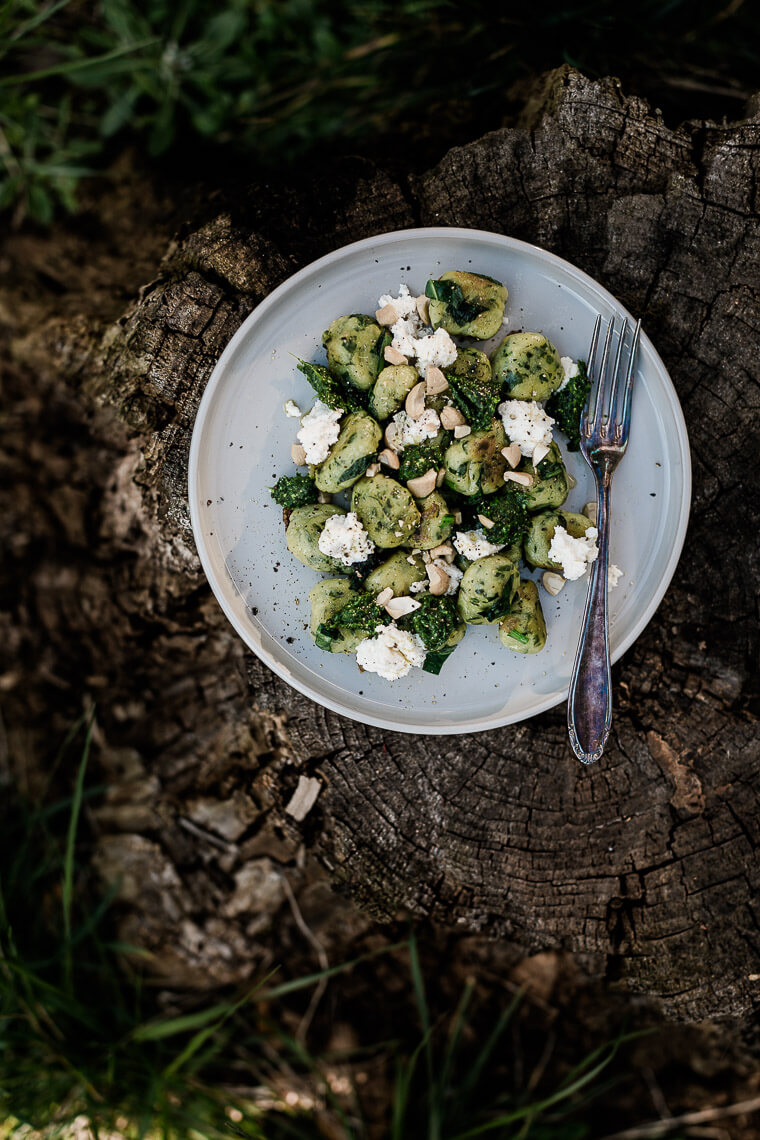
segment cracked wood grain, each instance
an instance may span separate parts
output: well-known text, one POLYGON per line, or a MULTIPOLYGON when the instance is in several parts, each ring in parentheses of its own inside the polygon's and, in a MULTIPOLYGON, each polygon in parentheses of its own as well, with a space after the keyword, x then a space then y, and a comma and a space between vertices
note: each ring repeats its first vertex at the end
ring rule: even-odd
POLYGON ((618 987, 657 998, 673 1018, 748 1018, 757 1006, 760 915, 758 904, 758 551, 756 522, 760 337, 759 112, 736 124, 690 123, 672 131, 642 100, 625 97, 613 79, 595 83, 566 68, 547 77, 518 128, 505 128, 446 155, 436 169, 402 187, 366 164, 347 164, 307 188, 281 189, 275 199, 255 190, 195 225, 189 219, 148 284, 116 324, 44 329, 36 343, 37 359, 55 359, 82 407, 96 408, 103 474, 94 520, 100 564, 65 572, 44 558, 30 588, 52 639, 67 631, 84 645, 89 670, 114 686, 116 702, 102 717, 104 754, 117 787, 133 780, 101 816, 100 861, 151 864, 167 890, 133 897, 129 938, 163 948, 163 968, 222 977, 245 977, 250 968, 249 940, 259 920, 245 902, 246 882, 264 883, 278 901, 277 866, 293 861, 298 843, 319 855, 336 885, 377 919, 406 911, 510 941, 527 952, 574 952, 618 987), (415 224, 469 226, 504 233, 545 246, 594 275, 642 319, 672 374, 687 420, 694 457, 694 504, 685 552, 669 593, 644 634, 613 670, 617 717, 603 764, 585 771, 569 756, 562 708, 525 723, 470 737, 409 737, 346 721, 288 688, 239 644, 208 593, 193 546, 185 498, 186 461, 195 411, 214 362, 249 311, 293 270, 349 240, 415 224), (299 827, 284 811, 302 778, 318 776, 323 790, 299 827), (139 755, 123 755, 136 722, 148 723, 139 755), (89 598, 97 623, 81 613, 81 598, 89 598))

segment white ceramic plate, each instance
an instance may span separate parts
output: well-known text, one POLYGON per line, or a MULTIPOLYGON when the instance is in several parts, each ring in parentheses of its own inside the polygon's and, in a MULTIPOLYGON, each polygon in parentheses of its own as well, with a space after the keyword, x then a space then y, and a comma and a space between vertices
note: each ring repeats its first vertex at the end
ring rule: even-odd
MULTIPOLYGON (((237 331, 216 365, 199 408, 189 459, 189 504, 196 543, 206 575, 223 610, 245 643, 288 684, 330 709, 369 724, 405 732, 447 734, 487 730, 533 716, 566 699, 585 600, 587 580, 568 584, 556 599, 541 591, 549 638, 545 649, 535 656, 514 655, 500 645, 496 626, 469 627, 466 637, 436 678, 418 669, 392 683, 359 671, 353 657, 319 651, 308 634, 308 592, 320 576, 293 558, 286 549, 280 509, 271 501, 269 489, 281 474, 293 471, 289 452, 299 424, 284 415, 283 402, 291 397, 306 411, 314 400, 306 379, 296 371, 296 356, 325 362, 320 335, 336 316, 353 312, 374 313, 379 296, 406 282, 414 294, 423 291, 427 280, 449 269, 467 269, 499 279, 509 287, 508 327, 543 331, 564 355, 585 359, 595 316, 629 315, 595 280, 553 254, 508 237, 467 229, 431 228, 395 232, 360 241, 325 256, 294 275, 264 300, 237 331)), ((663 364, 647 336, 641 337, 629 449, 613 481, 611 560, 624 571, 618 587, 610 593, 612 658, 617 659, 641 633, 664 595, 676 567, 686 531, 690 498, 690 461, 686 429, 677 396, 663 364)), ((577 512, 594 495, 591 474, 580 454, 566 454, 568 468, 579 481, 566 505, 577 512)))

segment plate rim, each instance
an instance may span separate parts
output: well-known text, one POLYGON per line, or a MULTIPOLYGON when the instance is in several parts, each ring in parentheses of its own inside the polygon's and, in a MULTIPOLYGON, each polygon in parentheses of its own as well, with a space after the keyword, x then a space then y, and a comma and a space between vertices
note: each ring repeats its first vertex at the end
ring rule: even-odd
MULTIPOLYGON (((193 425, 187 468, 188 507, 194 543, 206 579, 218 603, 234 631, 265 665, 290 686, 321 706, 357 722, 408 735, 459 735, 489 731, 531 719, 567 700, 568 690, 550 695, 528 714, 496 714, 472 724, 405 725, 385 717, 351 711, 326 694, 319 693, 291 673, 263 644, 248 636, 238 625, 237 617, 217 582, 212 560, 200 520, 200 498, 193 493, 198 482, 201 442, 204 426, 227 364, 252 321, 260 319, 279 302, 281 295, 295 286, 303 279, 350 253, 400 240, 451 238, 502 243, 506 249, 516 249, 556 266, 580 283, 602 294, 616 313, 635 323, 632 314, 607 288, 590 275, 559 255, 534 244, 505 234, 466 227, 435 226, 403 228, 360 239, 330 251, 290 275, 255 306, 232 336, 214 365, 200 400, 193 425)), ((641 635, 661 603, 669 587, 680 559, 689 523, 692 491, 692 468, 688 431, 679 398, 669 372, 651 340, 642 328, 641 339, 664 376, 670 407, 676 427, 676 437, 683 482, 678 511, 678 525, 663 574, 648 604, 636 618, 628 634, 610 655, 614 664, 641 635)))

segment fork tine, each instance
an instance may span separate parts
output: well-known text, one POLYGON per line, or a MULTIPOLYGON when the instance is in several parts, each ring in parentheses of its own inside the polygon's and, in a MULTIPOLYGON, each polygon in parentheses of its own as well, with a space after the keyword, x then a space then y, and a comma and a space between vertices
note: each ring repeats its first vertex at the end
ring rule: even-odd
POLYGON ((623 320, 618 340, 609 388, 609 404, 607 416, 607 422, 609 426, 616 422, 616 408, 619 400, 621 361, 626 334, 628 330, 628 322, 623 320))
POLYGON ((627 440, 629 431, 632 395, 635 371, 635 363, 641 328, 641 320, 638 319, 631 344, 627 367, 621 417, 617 435, 623 441, 627 440))
POLYGON ((603 394, 604 381, 607 368, 610 347, 615 324, 615 319, 611 319, 606 334, 600 367, 596 371, 596 375, 593 381, 588 413, 588 421, 592 428, 597 426, 602 412, 603 394))

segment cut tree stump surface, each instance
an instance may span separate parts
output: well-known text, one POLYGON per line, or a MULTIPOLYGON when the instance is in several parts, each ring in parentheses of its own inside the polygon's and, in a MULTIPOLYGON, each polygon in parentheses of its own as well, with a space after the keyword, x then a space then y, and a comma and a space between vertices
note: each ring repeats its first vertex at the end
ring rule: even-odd
POLYGON ((402 184, 364 161, 352 160, 291 190, 256 188, 183 226, 151 282, 106 332, 86 319, 47 327, 27 352, 66 377, 71 402, 104 438, 99 502, 62 498, 58 507, 73 528, 86 509, 95 520, 96 563, 69 576, 43 558, 32 590, 52 639, 74 638, 116 699, 100 713, 105 735, 123 743, 110 751, 114 789, 99 815, 98 863, 105 876, 129 868, 121 893, 140 914, 128 936, 172 943, 163 967, 230 980, 243 975, 261 898, 281 898, 277 843, 286 854, 300 838, 328 867, 334 883, 378 919, 406 911, 509 940, 526 952, 568 950, 629 992, 654 996, 677 1018, 748 1017, 760 992, 757 536, 760 344, 760 106, 730 125, 691 123, 672 131, 642 100, 624 97, 615 81, 592 82, 565 68, 547 77, 519 128, 501 129, 446 155, 436 169, 402 184), (564 705, 525 723, 467 737, 412 737, 363 726, 318 707, 272 674, 235 636, 209 593, 193 544, 186 503, 186 465, 193 422, 210 370, 231 336, 259 301, 295 270, 342 244, 379 232, 422 225, 471 226, 531 241, 568 259, 604 284, 642 321, 673 377, 687 422, 695 467, 691 522, 680 566, 656 617, 614 670, 615 722, 603 762, 583 769, 567 749, 564 705), (285 811, 302 777, 319 780, 322 790, 302 823, 285 811), (140 748, 130 747, 130 725, 142 730, 140 748))

